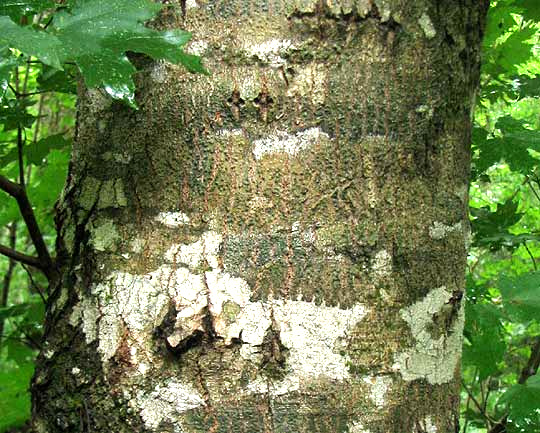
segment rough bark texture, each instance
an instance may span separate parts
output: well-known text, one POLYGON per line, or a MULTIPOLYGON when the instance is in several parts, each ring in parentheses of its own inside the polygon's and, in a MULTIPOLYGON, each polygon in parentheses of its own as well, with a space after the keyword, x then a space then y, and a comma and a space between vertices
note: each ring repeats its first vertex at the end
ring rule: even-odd
POLYGON ((49 309, 45 344, 33 383, 34 427, 37 432, 187 432, 452 433, 456 432, 463 309, 461 304, 468 229, 467 217, 470 117, 479 75, 479 49, 488 0, 238 0, 220 1, 186 0, 171 4, 155 26, 188 28, 195 35, 190 50, 204 56, 212 77, 190 75, 179 67, 139 59, 138 112, 111 101, 97 91, 81 91, 77 135, 68 182, 58 209, 58 252, 63 259, 63 277, 49 309))

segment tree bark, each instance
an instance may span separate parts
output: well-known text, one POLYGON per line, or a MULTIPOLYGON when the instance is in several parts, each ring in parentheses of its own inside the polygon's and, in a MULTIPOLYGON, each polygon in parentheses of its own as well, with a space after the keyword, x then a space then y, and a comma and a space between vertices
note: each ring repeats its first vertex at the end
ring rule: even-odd
POLYGON ((196 432, 453 433, 458 431, 459 377, 463 319, 464 272, 468 234, 467 207, 471 113, 479 77, 480 47, 488 0, 229 0, 185 0, 181 4, 171 3, 154 26, 186 28, 195 34, 189 50, 204 56, 212 76, 190 75, 180 67, 138 58, 138 112, 110 100, 97 90, 80 90, 77 133, 67 184, 58 208, 58 255, 63 277, 51 296, 44 343, 33 382, 33 426, 37 432, 196 432))

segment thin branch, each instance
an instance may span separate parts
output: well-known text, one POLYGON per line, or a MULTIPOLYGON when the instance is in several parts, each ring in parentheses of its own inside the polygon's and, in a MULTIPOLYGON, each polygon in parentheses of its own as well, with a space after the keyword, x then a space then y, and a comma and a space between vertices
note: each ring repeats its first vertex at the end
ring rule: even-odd
MULTIPOLYGON (((530 355, 526 365, 522 370, 520 376, 518 380, 518 384, 525 384, 528 378, 536 374, 539 368, 540 364, 540 336, 537 336, 532 346, 530 355)), ((508 420, 508 415, 504 415, 487 433, 504 433, 507 431, 506 427, 508 420)))
POLYGON ((31 92, 21 92, 17 90, 10 84, 8 84, 8 86, 13 93, 14 93, 17 98, 21 98, 26 97, 48 93, 53 92, 50 90, 43 90, 31 92))
POLYGON ((26 338, 27 340, 26 344, 31 348, 39 350, 41 350, 42 346, 40 342, 41 341, 36 340, 24 329, 19 326, 16 321, 12 320, 10 320, 11 325, 19 332, 23 334, 26 338))
POLYGON ((531 183, 530 179, 527 178, 527 183, 529 187, 537 199, 539 201, 540 201, 540 197, 538 193, 531 183))
POLYGON ((526 365, 522 370, 518 382, 520 384, 524 384, 528 378, 536 374, 539 368, 540 364, 540 336, 537 336, 531 348, 531 353, 529 357, 528 361, 526 365))
POLYGON ((26 225, 33 243, 38 254, 40 265, 38 268, 42 270, 50 282, 56 275, 56 271, 44 240, 25 190, 22 186, 0 175, 0 188, 16 199, 21 213, 26 225))
POLYGON ((22 134, 22 127, 19 125, 17 129, 17 148, 18 154, 19 176, 19 182, 23 189, 25 186, 24 165, 23 150, 24 142, 22 134))
POLYGON ((537 267, 537 265, 535 259, 527 245, 526 240, 523 244, 526 250, 532 261, 535 272, 536 271, 538 270, 537 267))
POLYGON ((1 254, 11 259, 37 268, 41 270, 41 263, 39 258, 31 256, 26 255, 15 250, 0 244, 0 254, 1 254))
POLYGON ((47 301, 44 295, 44 291, 36 284, 30 271, 24 264, 21 264, 21 265, 27 273, 29 279, 32 286, 36 291, 39 295, 45 305, 47 305, 47 301))
POLYGON ((467 386, 463 380, 462 381, 462 385, 463 387, 466 391, 468 395, 478 410, 480 414, 487 421, 488 425, 490 425, 492 421, 488 416, 485 411, 484 411, 482 406, 474 396, 472 392, 467 386))
MULTIPOLYGON (((8 264, 8 268, 4 276, 2 291, 2 294, 0 300, 0 307, 6 307, 9 295, 9 291, 11 283, 13 272, 15 268, 17 262, 12 258, 10 258, 8 264)), ((9 244, 11 249, 15 249, 16 245, 17 235, 17 223, 12 223, 9 227, 9 244)), ((3 338, 4 324, 4 319, 0 319, 0 344, 3 338)))

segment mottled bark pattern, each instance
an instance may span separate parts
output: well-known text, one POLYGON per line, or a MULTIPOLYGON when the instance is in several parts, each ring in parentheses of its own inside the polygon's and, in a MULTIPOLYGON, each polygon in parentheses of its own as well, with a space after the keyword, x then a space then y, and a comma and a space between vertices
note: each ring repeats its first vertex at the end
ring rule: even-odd
POLYGON ((39 432, 67 432, 424 433, 453 433, 458 430, 459 364, 463 311, 461 303, 468 231, 467 200, 471 111, 479 76, 479 49, 488 1, 480 0, 188 0, 170 3, 154 26, 186 28, 194 33, 190 50, 203 56, 212 76, 191 75, 180 67, 139 59, 137 111, 113 102, 97 90, 81 90, 78 129, 68 182, 58 209, 59 247, 64 273, 48 315, 45 345, 33 383, 34 427, 39 432))

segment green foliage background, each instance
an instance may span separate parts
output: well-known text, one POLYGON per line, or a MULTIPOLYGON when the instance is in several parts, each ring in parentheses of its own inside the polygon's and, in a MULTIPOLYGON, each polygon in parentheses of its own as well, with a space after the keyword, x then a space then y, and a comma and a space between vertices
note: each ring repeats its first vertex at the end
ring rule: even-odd
MULTIPOLYGON (((498 0, 492 2, 485 41, 481 91, 476 105, 470 202, 472 236, 468 267, 464 339, 461 429, 463 433, 540 432, 540 269, 540 170, 538 166, 540 155, 540 0, 498 0)), ((191 72, 206 73, 199 58, 185 53, 182 49, 191 36, 182 30, 164 32, 153 29, 152 20, 162 7, 149 0, 4 0, 0 7, 0 175, 15 182, 20 180, 19 151, 23 154, 26 189, 46 242, 52 252, 55 238, 53 208, 65 181, 75 120, 75 95, 78 80, 136 108, 133 77, 138 72, 127 53, 137 53, 183 65, 191 72)), ((0 433, 23 425, 29 417, 29 394, 27 390, 36 352, 39 348, 47 281, 40 273, 0 255, 0 433)), ((0 190, 0 244, 31 255, 35 254, 15 200, 0 190)))

